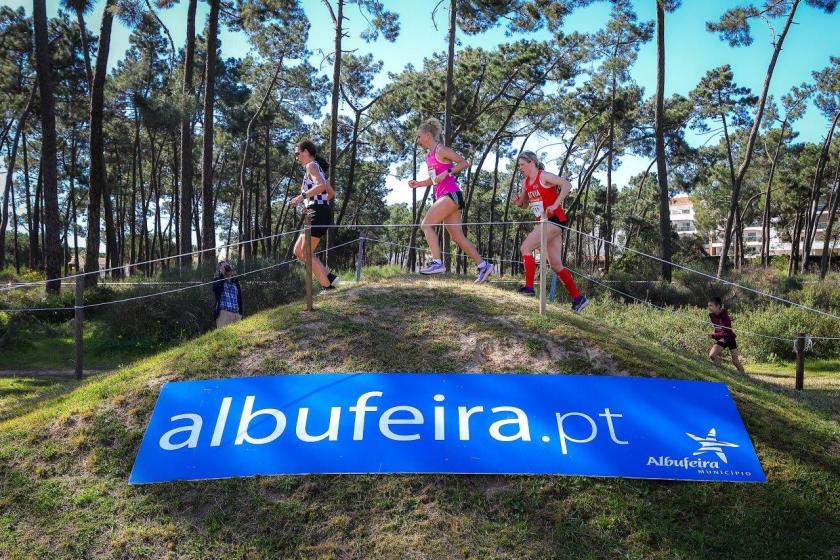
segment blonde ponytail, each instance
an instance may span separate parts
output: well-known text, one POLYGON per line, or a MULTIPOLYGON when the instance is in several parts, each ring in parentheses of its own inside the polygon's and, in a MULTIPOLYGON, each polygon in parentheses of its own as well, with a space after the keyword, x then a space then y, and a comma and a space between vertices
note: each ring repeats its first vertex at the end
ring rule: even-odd
POLYGON ((419 125, 418 132, 425 132, 430 134, 436 142, 442 142, 442 133, 443 127, 441 123, 437 118, 431 117, 419 125))

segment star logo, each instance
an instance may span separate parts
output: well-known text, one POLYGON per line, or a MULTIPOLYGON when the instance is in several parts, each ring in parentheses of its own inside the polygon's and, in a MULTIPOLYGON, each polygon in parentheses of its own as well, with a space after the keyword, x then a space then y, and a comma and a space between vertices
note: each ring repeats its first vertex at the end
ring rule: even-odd
POLYGON ((727 458, 723 450, 723 447, 736 448, 740 445, 732 443, 721 441, 717 439, 715 428, 711 428, 705 438, 689 433, 685 434, 701 445, 699 449, 692 454, 695 456, 707 453, 715 453, 723 463, 727 463, 727 458))

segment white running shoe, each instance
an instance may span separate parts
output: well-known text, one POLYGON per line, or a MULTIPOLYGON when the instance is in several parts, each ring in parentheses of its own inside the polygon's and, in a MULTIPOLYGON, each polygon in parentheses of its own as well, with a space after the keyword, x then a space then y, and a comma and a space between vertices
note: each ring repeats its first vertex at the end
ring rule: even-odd
POLYGON ((494 265, 487 261, 484 261, 484 267, 479 267, 477 270, 477 277, 474 283, 479 284, 485 282, 489 276, 493 273, 495 269, 494 265))
POLYGON ((445 266, 441 261, 433 260, 428 266, 420 270, 420 274, 429 275, 433 274, 437 274, 445 272, 445 266))

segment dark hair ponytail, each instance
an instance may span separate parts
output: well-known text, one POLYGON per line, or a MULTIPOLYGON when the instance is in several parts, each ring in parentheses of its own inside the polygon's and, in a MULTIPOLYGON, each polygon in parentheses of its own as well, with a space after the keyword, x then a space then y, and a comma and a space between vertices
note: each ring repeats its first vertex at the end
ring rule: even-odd
POLYGON ((320 167, 326 179, 330 178, 329 177, 329 164, 326 159, 319 155, 315 155, 315 160, 320 167))
POLYGON ((306 150, 313 158, 317 162, 326 178, 329 178, 329 164, 326 159, 319 155, 317 148, 311 140, 307 139, 303 139, 297 143, 296 147, 300 150, 306 150))

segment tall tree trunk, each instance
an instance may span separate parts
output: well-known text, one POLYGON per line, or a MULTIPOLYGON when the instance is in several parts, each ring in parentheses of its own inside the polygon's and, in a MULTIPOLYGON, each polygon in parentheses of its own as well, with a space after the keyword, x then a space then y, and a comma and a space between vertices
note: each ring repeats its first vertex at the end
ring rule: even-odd
MULTIPOLYGON (((512 168, 505 206, 504 216, 502 221, 506 223, 509 219, 509 210, 513 192, 514 186, 516 180, 518 168, 514 161, 512 168)), ((509 230, 508 225, 505 223, 502 227, 502 241, 500 254, 503 258, 507 243, 509 230)), ((524 138, 518 153, 522 152, 528 140, 534 131, 530 131, 524 138)), ((504 273, 505 262, 503 260, 500 264, 500 274, 503 275, 504 273)))
MULTIPOLYGON (((120 264, 118 260, 118 251, 116 234, 116 230, 114 222, 115 214, 114 210, 111 190, 111 186, 107 180, 107 176, 105 176, 102 191, 106 239, 106 256, 110 267, 114 267, 120 264)), ((108 273, 113 277, 121 277, 121 273, 118 269, 108 273)))
MULTIPOLYGON (((142 180, 142 160, 140 139, 139 132, 139 121, 136 106, 134 112, 135 129, 134 148, 132 152, 132 174, 131 181, 132 187, 130 204, 131 208, 131 212, 129 222, 129 236, 130 240, 129 255, 129 263, 132 265, 137 262, 137 201, 138 181, 142 180)), ((133 273, 133 268, 129 268, 130 274, 133 273)))
POLYGON ((800 272, 804 274, 807 270, 808 260, 816 233, 820 213, 819 206, 821 195, 821 189, 825 167, 828 161, 832 141, 834 132, 840 119, 840 111, 837 111, 825 140, 820 154, 812 183, 812 189, 809 198, 805 214, 804 236, 803 252, 800 272))
POLYGON ((58 294, 61 286, 59 279, 61 262, 61 249, 59 245, 59 216, 57 184, 57 162, 55 116, 55 106, 49 46, 48 26, 45 0, 33 0, 34 37, 38 79, 40 94, 40 103, 42 127, 42 168, 45 214, 45 244, 47 292, 58 294))
POLYGON ((35 189, 33 215, 32 231, 30 233, 30 237, 35 239, 34 250, 32 254, 33 263, 31 268, 34 270, 44 270, 42 254, 41 233, 41 227, 43 187, 43 158, 39 162, 39 171, 35 189))
MULTIPOLYGON (((638 204, 641 199, 643 193, 643 189, 650 174, 650 170, 657 161, 657 159, 654 159, 644 173, 637 192, 636 198, 633 205, 633 209, 630 216, 637 216, 639 215, 636 209, 638 204)), ((629 227, 625 238, 624 247, 629 248, 634 235, 637 235, 640 231, 640 225, 635 227, 631 224, 629 227)), ((642 213, 639 219, 639 224, 643 223, 648 210, 648 205, 646 204, 642 213)), ((657 196, 657 200, 661 203, 661 198, 657 196)), ((669 234, 670 232, 670 219, 669 221, 669 234)))
POLYGON ((457 27, 457 0, 450 0, 448 39, 447 74, 446 73, 445 92, 444 129, 444 144, 449 145, 452 141, 452 108, 453 86, 454 69, 455 47, 457 27))
POLYGON ((84 272, 88 274, 85 278, 85 286, 95 286, 98 280, 100 232, 100 207, 105 177, 103 129, 104 92, 110 44, 110 38, 113 19, 112 9, 116 0, 106 0, 100 29, 96 63, 91 90, 90 111, 90 140, 89 144, 90 156, 89 184, 88 229, 86 244, 86 254, 84 272))
MULTIPOLYGON (((257 179, 253 187, 253 198, 254 202, 253 221, 253 225, 254 239, 261 239, 263 236, 260 224, 261 217, 260 204, 261 198, 259 190, 260 190, 260 183, 262 178, 257 175, 257 179)), ((252 242, 252 254, 256 256, 259 250, 259 242, 252 242)))
MULTIPOLYGON (((412 189, 412 227, 409 235, 407 263, 407 269, 412 272, 416 271, 416 249, 415 245, 416 237, 416 228, 418 212, 417 199, 417 188, 412 189)), ((417 177, 417 144, 415 140, 413 147, 412 170, 412 179, 416 181, 417 177)))
POLYGON ((671 282, 672 268, 670 263, 672 256, 670 210, 670 196, 668 184, 664 136, 664 123, 665 119, 664 108, 665 64, 665 21, 664 0, 656 0, 657 31, 657 74, 655 116, 655 143, 657 170, 657 177, 659 189, 659 214, 660 243, 661 275, 664 281, 671 282))
POLYGON ((277 81, 280 72, 283 67, 283 57, 281 57, 278 63, 271 81, 265 93, 257 110, 247 124, 245 143, 240 170, 240 179, 239 183, 240 197, 240 206, 239 241, 244 242, 238 246, 238 252, 240 259, 250 257, 250 243, 244 243, 250 240, 249 227, 250 210, 248 202, 250 194, 246 187, 246 182, 245 177, 251 140, 251 133, 254 123, 261 113, 277 81))
MULTIPOLYGON (((283 201, 275 229, 278 234, 284 231, 284 225, 289 206, 288 204, 290 192, 290 186, 294 176, 294 167, 287 179, 283 192, 283 201)), ((279 257, 281 243, 282 239, 278 237, 273 240, 272 247, 272 253, 277 255, 279 257)))
POLYGON ((788 276, 792 276, 798 268, 799 257, 800 253, 800 242, 802 227, 803 217, 801 213, 797 213, 794 221, 793 230, 791 237, 791 250, 788 268, 788 276))
MULTIPOLYGON (((197 0, 189 0, 188 8, 185 49, 184 71, 182 89, 181 126, 181 167, 180 172, 181 192, 180 227, 181 253, 189 253, 192 249, 192 228, 191 224, 193 192, 193 172, 192 103, 194 95, 193 84, 193 77, 195 42, 195 25, 197 0)), ((181 258, 181 266, 190 266, 192 262, 192 255, 187 255, 181 258)))
POLYGON ((75 11, 80 35, 82 49, 84 58, 86 75, 88 84, 88 88, 92 88, 93 76, 89 51, 87 31, 81 3, 78 3, 75 11))
MULTIPOLYGON (((157 259, 164 257, 163 236, 161 214, 161 181, 160 170, 159 172, 154 186, 155 208, 153 245, 155 240, 157 241, 158 249, 157 259)), ((161 264, 161 269, 167 264, 165 260, 161 264)))
POLYGON ((491 225, 489 226, 487 252, 488 257, 492 262, 494 251, 493 242, 494 232, 496 227, 494 224, 496 215, 495 214, 496 200, 498 189, 498 171, 500 156, 500 142, 497 145, 493 176, 493 189, 490 204, 490 219, 491 225))
POLYGON ((774 51, 766 73, 762 91, 756 111, 754 121, 747 141, 745 157, 739 169, 734 183, 730 201, 730 206, 724 233, 724 239, 717 272, 718 277, 723 275, 728 251, 731 244, 732 230, 736 212, 737 213, 740 190, 750 164, 753 153, 753 148, 759 132, 768 93, 775 66, 786 36, 792 23, 800 0, 793 0, 789 15, 781 33, 776 41, 774 51))
POLYGON ((822 281, 828 273, 831 254, 834 251, 829 246, 840 203, 840 158, 839 156, 833 184, 833 193, 829 210, 827 225, 823 234, 824 238, 820 267, 820 277, 822 281))
POLYGON ((236 215, 236 198, 233 198, 231 202, 230 214, 227 232, 226 239, 226 246, 225 250, 227 259, 230 259, 231 248, 230 248, 232 233, 232 229, 234 218, 236 215))
MULTIPOLYGON (((450 0, 448 40, 447 75, 446 74, 445 93, 444 132, 444 144, 448 146, 452 143, 453 139, 452 128, 452 109, 454 66, 456 34, 457 30, 457 0, 450 0)), ((448 273, 451 268, 450 237, 448 231, 444 229, 443 236, 441 237, 445 268, 448 273)), ((464 217, 467 214, 468 206, 463 213, 464 217)))
MULTIPOLYGON (((125 214, 126 210, 125 197, 123 193, 115 192, 116 214, 116 224, 115 224, 117 235, 117 261, 121 267, 119 273, 120 277, 125 277, 125 270, 123 266, 125 263, 125 214)), ((117 176, 122 178, 122 165, 119 157, 115 154, 114 156, 117 161, 117 176)))
POLYGON ((265 160, 265 186, 266 190, 265 207, 263 219, 263 240, 262 244, 263 248, 263 255, 266 259, 270 257, 272 240, 268 238, 272 233, 272 209, 271 207, 273 191, 271 183, 270 148, 271 141, 270 130, 270 125, 266 125, 265 144, 264 150, 265 160))
MULTIPOLYGON (((359 128, 362 115, 378 101, 381 99, 384 94, 380 94, 365 105, 359 108, 355 107, 349 98, 344 96, 345 100, 354 113, 354 120, 352 138, 350 149, 350 154, 349 171, 347 181, 347 185, 340 210, 336 222, 337 225, 342 223, 343 217, 354 190, 357 160, 358 142, 360 132, 359 128)), ((344 95, 343 89, 341 92, 344 95)))
POLYGON ((20 254, 18 232, 18 224, 17 205, 15 195, 15 190, 11 188, 11 198, 13 230, 13 237, 14 239, 13 243, 14 249, 14 263, 16 274, 20 275, 20 254))
POLYGON ((613 71, 611 82, 610 112, 609 119, 609 138, 608 142, 607 175, 605 206, 605 216, 603 224, 603 237, 607 241, 604 245, 604 268, 605 274, 609 272, 611 252, 612 230, 612 173, 614 153, 615 137, 615 128, 614 117, 616 90, 616 80, 615 71, 613 71))
POLYGON ((37 237, 33 232, 38 228, 33 229, 34 214, 32 209, 33 205, 31 201, 31 187, 29 170, 28 153, 26 134, 22 133, 23 162, 24 179, 25 193, 25 206, 27 218, 27 228, 29 239, 29 264, 30 269, 35 270, 37 261, 36 256, 38 250, 37 237))
POLYGON ((213 263, 216 259, 215 252, 208 250, 216 247, 213 175, 214 108, 215 104, 215 90, 217 55, 217 41, 220 0, 209 0, 210 6, 207 41, 207 57, 205 71, 205 84, 203 124, 204 130, 202 158, 202 199, 203 203, 202 216, 202 248, 206 251, 202 254, 201 262, 208 262, 213 263))
POLYGON ((742 213, 739 207, 737 214, 736 215, 735 226, 735 256, 736 270, 741 271, 742 269, 742 265, 745 255, 744 249, 743 234, 744 226, 742 218, 742 213))
POLYGON ((74 246, 74 269, 77 274, 79 271, 79 258, 78 235, 78 229, 77 206, 75 188, 75 183, 77 160, 76 162, 78 146, 76 140, 74 127, 74 135, 71 144, 71 164, 69 197, 71 202, 71 222, 73 230, 74 246))
MULTIPOLYGON (((150 259, 147 240, 147 202, 146 191, 143 172, 143 162, 141 157, 138 163, 138 180, 140 200, 139 198, 140 209, 139 216, 140 220, 138 236, 138 262, 142 262, 150 259)), ((154 146, 152 142, 150 153, 150 157, 152 165, 152 176, 154 173, 154 146)), ((148 266, 144 266, 142 269, 144 273, 148 273, 148 266)))
MULTIPOLYGON (((172 142, 172 163, 171 165, 173 181, 172 200, 175 225, 174 230, 175 243, 176 253, 181 253, 181 242, 180 199, 179 174, 179 139, 172 142)), ((179 267, 181 260, 178 260, 179 267)))
POLYGON ((330 123, 330 135, 329 142, 330 146, 329 161, 333 182, 335 182, 337 165, 337 143, 338 111, 340 91, 340 78, 342 47, 343 27, 344 15, 343 17, 344 0, 337 0, 337 10, 334 12, 328 0, 323 0, 330 12, 334 23, 334 57, 332 83, 331 110, 330 123))
MULTIPOLYGON (((68 195, 65 199, 65 210, 63 214, 59 211, 60 235, 60 244, 63 253, 62 260, 62 274, 66 276, 68 273, 68 256, 69 248, 67 242, 69 235, 71 204, 71 200, 68 195)), ((63 168, 65 175, 68 174, 68 166, 66 154, 66 146, 62 146, 61 153, 61 167, 63 168)))
MULTIPOLYGON (((3 196, 2 210, 0 217, 0 270, 4 269, 6 265, 5 250, 5 243, 6 231, 8 223, 8 210, 10 194, 13 190, 13 182, 18 148, 21 136, 34 100, 37 84, 37 82, 33 84, 27 104, 19 116, 15 134, 9 149, 9 154, 8 163, 5 170, 5 186, 3 196)), ((15 235, 17 225, 15 220, 15 235)))
POLYGON ((356 162, 359 131, 359 125, 362 113, 361 111, 355 110, 352 136, 350 154, 349 170, 347 180, 347 185, 337 219, 335 223, 339 226, 342 222, 343 218, 354 188, 356 162))
POLYGON ((6 141, 8 133, 16 119, 12 118, 4 125, 0 134, 0 147, 6 141))
POLYGON ((201 207, 201 190, 193 190, 193 202, 192 206, 193 210, 192 215, 192 225, 197 241, 197 250, 201 255, 202 247, 202 242, 201 219, 199 208, 201 207))
POLYGON ((765 194, 764 207, 762 215, 762 235, 761 266, 765 269, 769 267, 770 235, 770 215, 772 184, 773 184, 776 169, 784 140, 787 123, 787 116, 782 124, 779 138, 772 157, 767 187, 765 194))
MULTIPOLYGON (((736 174, 734 164, 734 160, 731 141, 728 132, 728 127, 725 114, 722 114, 721 117, 725 143, 726 147, 726 152, 730 177, 730 183, 733 193, 735 188, 736 174)), ((737 202, 736 205, 736 211, 735 215, 737 218, 737 202)), ((737 256, 736 258, 736 264, 737 262, 737 256)))

